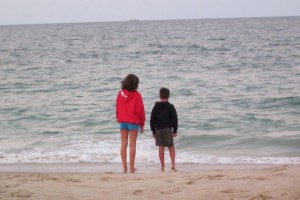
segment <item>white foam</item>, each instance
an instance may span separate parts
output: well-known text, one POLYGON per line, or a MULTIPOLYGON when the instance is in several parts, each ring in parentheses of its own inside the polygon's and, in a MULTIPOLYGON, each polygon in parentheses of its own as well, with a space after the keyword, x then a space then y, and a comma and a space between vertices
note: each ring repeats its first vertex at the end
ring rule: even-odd
MULTIPOLYGON (((4 151, 0 151, 0 164, 11 163, 112 163, 121 162, 119 151, 120 151, 120 139, 118 134, 112 135, 73 136, 64 138, 60 137, 55 137, 49 138, 45 141, 41 140, 34 145, 23 147, 23 148, 4 151)), ((200 154, 201 151, 190 151, 181 147, 182 148, 176 149, 176 163, 183 163, 208 164, 300 164, 300 157, 282 157, 265 155, 260 157, 253 155, 237 156, 233 155, 225 156, 221 154, 215 155, 207 153, 200 154)), ((137 142, 136 163, 143 163, 148 164, 159 163, 158 152, 158 147, 155 146, 155 142, 151 135, 139 135, 137 142)), ((166 162, 170 162, 168 149, 165 150, 165 158, 166 162)))

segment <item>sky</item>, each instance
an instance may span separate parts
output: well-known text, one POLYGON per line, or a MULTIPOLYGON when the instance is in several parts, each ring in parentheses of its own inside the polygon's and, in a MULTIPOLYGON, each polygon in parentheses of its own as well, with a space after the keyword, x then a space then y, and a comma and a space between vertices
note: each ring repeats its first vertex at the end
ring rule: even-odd
POLYGON ((254 17, 290 16, 300 16, 300 0, 0 0, 0 25, 23 24, 65 23, 84 22, 128 21, 132 19, 147 20, 185 19, 218 18, 254 17))

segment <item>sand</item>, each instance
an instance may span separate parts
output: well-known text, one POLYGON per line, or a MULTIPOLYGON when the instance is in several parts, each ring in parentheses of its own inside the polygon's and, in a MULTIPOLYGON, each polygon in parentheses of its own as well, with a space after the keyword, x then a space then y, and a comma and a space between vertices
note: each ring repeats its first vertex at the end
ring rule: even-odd
POLYGON ((175 199, 204 200, 219 199, 224 200, 229 199, 265 200, 274 199, 283 200, 287 199, 294 200, 300 200, 300 165, 187 165, 179 165, 177 173, 169 170, 161 172, 155 168, 159 166, 139 166, 141 169, 134 174, 124 174, 119 172, 119 166, 114 170, 112 166, 100 167, 100 170, 95 172, 95 166, 76 166, 79 168, 62 165, 54 166, 40 165, 36 166, 28 165, 21 170, 15 165, 0 165, 0 200, 89 200, 128 199, 132 200, 137 199, 147 199, 156 200, 175 199), (60 166, 59 170, 56 168, 60 166))

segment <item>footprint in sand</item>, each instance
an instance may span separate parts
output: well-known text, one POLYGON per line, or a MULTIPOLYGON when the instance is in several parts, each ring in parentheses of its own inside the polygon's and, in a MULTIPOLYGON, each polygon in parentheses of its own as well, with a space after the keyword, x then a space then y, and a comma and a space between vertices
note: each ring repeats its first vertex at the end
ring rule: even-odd
POLYGON ((16 191, 9 194, 13 197, 28 197, 32 196, 32 193, 28 191, 19 189, 19 190, 16 191))
POLYGON ((281 167, 275 167, 265 168, 264 170, 268 172, 276 172, 283 171, 288 169, 288 165, 285 165, 281 167))
POLYGON ((259 195, 254 197, 249 200, 264 200, 273 199, 273 197, 269 195, 261 194, 259 195))
POLYGON ((4 188, 15 188, 19 186, 19 184, 15 184, 11 185, 5 185, 4 188))
POLYGON ((267 180, 267 178, 263 177, 258 177, 257 180, 267 180))
POLYGON ((230 178, 230 180, 238 180, 251 179, 251 177, 247 176, 246 177, 236 178, 230 178))
POLYGON ((205 177, 199 177, 193 178, 189 177, 190 179, 189 181, 188 179, 187 185, 191 185, 196 183, 194 182, 196 182, 204 178, 205 177))
POLYGON ((132 193, 135 195, 141 195, 143 192, 143 190, 136 190, 132 193))
POLYGON ((173 189, 165 191, 160 191, 161 194, 170 194, 179 192, 182 190, 179 188, 173 188, 173 189))
POLYGON ((187 185, 191 185, 195 183, 193 182, 195 181, 191 180, 187 182, 187 185))
POLYGON ((109 179, 109 177, 103 177, 102 176, 101 181, 108 181, 109 179))
POLYGON ((69 182, 83 182, 79 179, 74 179, 70 178, 66 180, 69 182))
POLYGON ((224 175, 210 175, 207 177, 211 180, 221 180, 222 177, 224 177, 224 175))
POLYGON ((283 176, 287 174, 285 172, 283 172, 289 168, 287 167, 289 166, 285 165, 281 167, 277 167, 265 168, 264 171, 268 173, 272 173, 277 176, 283 176))
POLYGON ((220 191, 222 193, 234 193, 234 190, 232 189, 229 189, 220 191))
POLYGON ((56 177, 52 177, 51 180, 55 181, 59 181, 60 179, 56 177))

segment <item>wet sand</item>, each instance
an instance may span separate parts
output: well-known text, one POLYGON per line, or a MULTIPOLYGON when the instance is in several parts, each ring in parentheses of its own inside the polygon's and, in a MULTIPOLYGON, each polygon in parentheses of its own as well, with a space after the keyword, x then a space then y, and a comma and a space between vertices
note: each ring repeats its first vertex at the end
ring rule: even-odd
POLYGON ((0 200, 17 200, 21 199, 40 200, 46 199, 65 200, 73 199, 77 200, 120 199, 193 199, 197 200, 202 199, 208 200, 213 199, 240 199, 257 200, 278 199, 282 200, 287 199, 296 200, 300 200, 300 165, 211 165, 187 164, 178 164, 178 171, 174 172, 168 169, 164 172, 160 172, 157 165, 137 165, 138 169, 136 174, 125 174, 121 173, 120 164, 21 164, 16 164, 8 165, 2 164, 0 167, 0 200))

